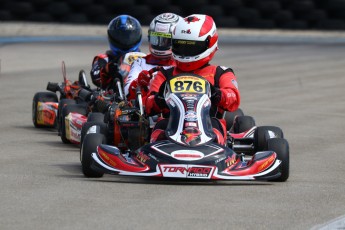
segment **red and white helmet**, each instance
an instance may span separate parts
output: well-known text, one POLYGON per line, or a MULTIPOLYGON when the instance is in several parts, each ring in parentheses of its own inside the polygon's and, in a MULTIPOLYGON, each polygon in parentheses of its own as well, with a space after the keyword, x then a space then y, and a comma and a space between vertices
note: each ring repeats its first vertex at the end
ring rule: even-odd
POLYGON ((163 13, 154 18, 150 24, 148 32, 149 49, 152 54, 158 58, 162 58, 163 59, 171 57, 171 42, 172 32, 177 22, 182 18, 176 14, 170 13, 163 13))
POLYGON ((172 39, 172 57, 176 60, 177 68, 183 71, 192 71, 201 67, 209 62, 210 62, 218 48, 218 35, 215 23, 212 17, 207 15, 197 14, 192 15, 188 16, 178 22, 173 32, 172 39))

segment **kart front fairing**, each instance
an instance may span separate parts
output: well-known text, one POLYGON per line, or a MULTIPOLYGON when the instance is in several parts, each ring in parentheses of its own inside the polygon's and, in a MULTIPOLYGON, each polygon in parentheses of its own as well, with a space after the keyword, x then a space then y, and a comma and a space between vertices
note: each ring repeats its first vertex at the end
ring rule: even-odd
POLYGON ((122 154, 116 147, 107 145, 99 145, 96 152, 92 154, 93 162, 91 167, 97 171, 112 174, 139 176, 199 179, 226 180, 265 180, 279 176, 278 168, 280 161, 276 159, 276 153, 269 151, 259 153, 254 156, 251 161, 246 162, 237 154, 228 148, 214 143, 210 143, 202 146, 194 147, 186 147, 169 140, 166 140, 146 145, 136 151, 135 154, 127 155, 122 154))

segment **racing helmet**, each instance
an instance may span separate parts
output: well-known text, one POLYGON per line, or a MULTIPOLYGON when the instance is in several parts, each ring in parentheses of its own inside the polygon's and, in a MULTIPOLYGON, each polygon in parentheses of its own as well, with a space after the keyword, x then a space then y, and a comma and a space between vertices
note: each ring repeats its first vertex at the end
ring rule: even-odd
POLYGON ((201 67, 211 61, 214 55, 218 48, 218 35, 215 23, 212 17, 207 15, 198 14, 194 14, 184 18, 178 22, 172 35, 172 55, 176 62, 177 68, 183 71, 192 71, 201 67))
POLYGON ((128 52, 139 51, 139 47, 141 43, 142 35, 142 30, 141 25, 137 19, 131 16, 127 15, 119 15, 110 22, 108 26, 107 32, 110 48, 115 55, 121 55, 128 52))
POLYGON ((151 54, 158 58, 162 58, 163 59, 171 57, 171 42, 172 32, 174 27, 181 17, 173 13, 164 13, 157 16, 151 21, 148 32, 149 49, 151 54))

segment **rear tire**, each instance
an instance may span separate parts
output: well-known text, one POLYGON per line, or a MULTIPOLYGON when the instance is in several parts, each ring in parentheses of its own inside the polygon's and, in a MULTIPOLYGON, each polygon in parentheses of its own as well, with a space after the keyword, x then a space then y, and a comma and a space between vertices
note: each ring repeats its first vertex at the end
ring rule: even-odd
POLYGON ((270 150, 276 152, 277 156, 278 159, 282 161, 280 167, 281 176, 280 177, 273 180, 271 181, 283 182, 287 180, 289 176, 289 145, 286 139, 280 138, 272 138, 274 139, 269 139, 267 142, 266 150, 270 150))
POLYGON ((73 112, 81 114, 85 116, 87 115, 87 110, 85 106, 83 105, 75 104, 71 104, 73 105, 67 105, 64 107, 63 108, 61 112, 61 138, 62 142, 66 144, 71 143, 70 140, 67 139, 66 134, 66 127, 65 118, 69 113, 73 112))
POLYGON ((92 112, 88 114, 88 115, 87 121, 89 122, 94 121, 104 122, 104 114, 100 112, 92 112))
POLYGON ((96 152, 97 146, 106 142, 106 139, 104 135, 96 133, 91 133, 87 135, 86 135, 83 144, 82 142, 81 153, 81 161, 83 174, 87 177, 98 178, 103 176, 105 174, 96 171, 91 168, 92 158, 92 152, 96 152))
POLYGON ((260 126, 258 127, 257 127, 254 133, 254 142, 255 150, 258 151, 264 151, 267 145, 267 141, 270 139, 275 138, 284 138, 283 132, 279 127, 273 126, 260 126))
POLYGON ((62 123, 61 125, 62 119, 61 112, 63 108, 67 105, 77 104, 77 102, 76 101, 72 99, 68 99, 64 98, 65 99, 61 99, 58 106, 57 120, 57 124, 58 132, 59 136, 61 136, 61 127, 62 123))
POLYGON ((232 112, 227 111, 223 112, 226 114, 224 114, 224 118, 226 121, 226 129, 229 130, 230 130, 233 124, 234 120, 236 116, 243 116, 244 114, 243 112, 240 108, 232 112))
POLYGON ((244 115, 245 116, 239 116, 235 117, 232 129, 234 133, 241 133, 245 132, 249 130, 255 126, 255 121, 253 117, 244 115))
MULTIPOLYGON (((58 98, 56 94, 52 92, 38 92, 34 95, 33 99, 32 108, 32 119, 33 123, 36 128, 49 127, 49 126, 47 126, 41 125, 37 123, 37 108, 38 102, 58 102, 58 98)), ((57 119, 55 119, 54 126, 50 126, 53 127, 56 127, 57 119)))

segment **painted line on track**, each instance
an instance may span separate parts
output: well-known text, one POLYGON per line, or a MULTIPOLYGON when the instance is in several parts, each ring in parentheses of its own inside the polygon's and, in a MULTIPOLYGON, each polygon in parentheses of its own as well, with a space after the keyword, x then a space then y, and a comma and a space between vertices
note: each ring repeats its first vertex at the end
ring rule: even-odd
POLYGON ((339 217, 324 224, 318 225, 313 227, 311 230, 336 230, 345 229, 345 215, 340 217, 339 217))

